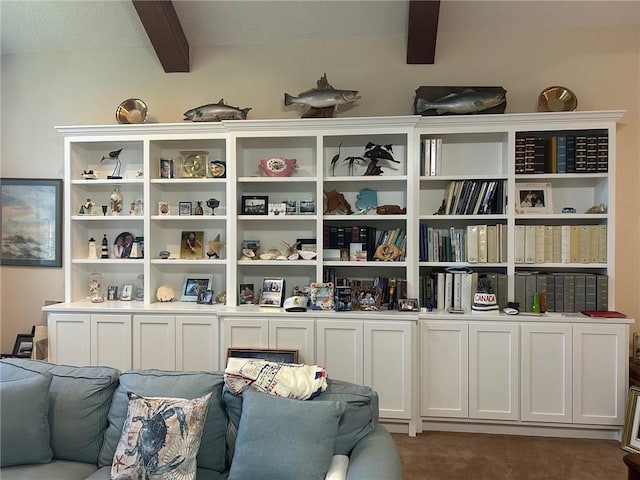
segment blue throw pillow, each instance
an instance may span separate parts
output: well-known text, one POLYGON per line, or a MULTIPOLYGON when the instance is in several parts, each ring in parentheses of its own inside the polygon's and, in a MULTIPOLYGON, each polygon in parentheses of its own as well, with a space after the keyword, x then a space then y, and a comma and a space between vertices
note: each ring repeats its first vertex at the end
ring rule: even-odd
POLYGON ((341 402, 325 401, 304 401, 279 397, 257 392, 248 388, 243 393, 243 405, 235 451, 228 480, 263 480, 267 478, 282 480, 323 480, 329 468, 335 447, 339 420, 346 407, 341 402))
POLYGON ((39 374, 25 378, 0 382, 0 398, 2 398, 2 407, 0 411, 0 442, 2 446, 0 457, 0 467, 6 467, 16 465, 49 463, 52 458, 52 450, 50 446, 50 430, 48 421, 49 403, 49 390, 52 378, 49 374, 39 374))

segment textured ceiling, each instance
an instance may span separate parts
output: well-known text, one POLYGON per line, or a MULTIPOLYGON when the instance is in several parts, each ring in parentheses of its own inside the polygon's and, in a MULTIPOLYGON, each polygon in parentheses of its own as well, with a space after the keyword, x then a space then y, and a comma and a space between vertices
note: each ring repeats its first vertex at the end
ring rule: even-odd
MULTIPOLYGON (((353 36, 406 35, 408 0, 265 0, 259 1, 237 0, 208 0, 202 1, 174 0, 175 8, 191 47, 221 45, 282 42, 298 39, 316 39, 353 36)), ((2 54, 99 48, 152 47, 131 2, 126 0, 66 1, 0 0, 2 54)), ((443 0, 441 4, 438 31, 443 32, 497 29, 518 29, 565 26, 580 26, 637 23, 640 16, 640 4, 637 0, 625 1, 506 1, 500 2, 481 0, 461 1, 443 0)))

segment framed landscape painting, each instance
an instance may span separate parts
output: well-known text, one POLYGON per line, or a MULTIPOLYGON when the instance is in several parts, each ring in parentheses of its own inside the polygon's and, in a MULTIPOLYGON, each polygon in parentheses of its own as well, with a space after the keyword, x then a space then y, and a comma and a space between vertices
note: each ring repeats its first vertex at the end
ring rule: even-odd
POLYGON ((1 204, 2 234, 0 264, 20 266, 62 267, 62 179, 24 179, 4 178, 0 181, 1 189, 1 204))

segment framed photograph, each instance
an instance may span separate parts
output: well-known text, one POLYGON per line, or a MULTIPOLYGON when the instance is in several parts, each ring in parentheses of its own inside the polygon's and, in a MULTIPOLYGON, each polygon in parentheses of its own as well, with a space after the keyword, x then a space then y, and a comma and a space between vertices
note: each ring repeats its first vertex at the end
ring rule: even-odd
POLYGON ((286 215, 295 215, 297 212, 297 201, 295 200, 288 200, 285 202, 286 206, 286 215))
POLYGON ((285 286, 285 282, 283 278, 265 278, 263 281, 262 290, 259 301, 259 306, 276 307, 281 307, 283 302, 285 286))
POLYGON ((638 402, 638 398, 640 395, 640 388, 632 386, 629 391, 627 402, 626 413, 624 428, 621 440, 621 445, 624 450, 635 453, 640 453, 640 433, 639 429, 640 419, 640 402, 638 402))
POLYGON ((302 214, 315 214, 316 210, 315 204, 315 200, 311 199, 305 199, 299 201, 299 213, 302 214))
POLYGON ((171 159, 160 159, 160 170, 159 174, 160 178, 174 178, 174 161, 171 159))
POLYGON ((255 296, 254 284, 239 284, 239 295, 238 297, 240 305, 247 304, 253 304, 255 296))
POLYGON ((515 190, 516 206, 515 204, 516 213, 532 213, 536 214, 553 213, 552 200, 552 188, 550 183, 515 183, 515 190))
POLYGON ((244 215, 268 215, 268 196, 242 196, 241 213, 244 215))
POLYGON ((205 290, 203 290, 199 291, 197 298, 197 303, 200 304, 212 304, 213 302, 213 294, 214 294, 213 290, 209 289, 205 290))
POLYGON ((30 358, 32 353, 33 347, 33 335, 29 334, 17 334, 12 353, 12 356, 16 357, 25 358, 30 358))
POLYGON ((335 301, 334 300, 334 284, 331 282, 324 283, 312 282, 310 286, 310 308, 313 310, 334 310, 335 301))
POLYGON ((170 215, 170 207, 169 202, 161 201, 158 204, 158 215, 162 216, 166 216, 170 215))
POLYGON ((197 274, 192 275, 187 275, 185 278, 181 294, 181 301, 190 302, 197 302, 200 292, 206 292, 207 290, 211 290, 212 276, 197 274))
POLYGON ((192 203, 187 201, 180 201, 179 204, 179 215, 192 215, 192 203))
POLYGON ((285 202, 281 202, 279 203, 269 203, 268 206, 268 215, 285 215, 287 207, 285 202))
POLYGON ((56 267, 62 267, 62 180, 52 179, 27 179, 1 178, 0 182, 1 200, 1 223, 2 235, 0 261, 1 265, 56 267))
POLYGON ((125 301, 130 301, 132 300, 133 288, 133 284, 124 284, 122 287, 121 296, 120 300, 125 301))
POLYGON ((419 310, 418 300, 414 298, 408 298, 404 299, 398 299, 398 310, 401 311, 414 312, 419 310))
POLYGON ((113 286, 111 285, 107 287, 107 300, 110 301, 114 301, 118 299, 118 286, 113 286))
POLYGON ((237 348, 228 348, 227 353, 227 358, 238 358, 257 359, 280 363, 298 363, 298 350, 270 349, 259 349, 237 348))
POLYGON ((134 240, 134 236, 129 232, 121 232, 116 238, 114 242, 113 249, 113 258, 129 258, 131 254, 134 240))
POLYGON ((203 258, 204 231, 182 231, 181 240, 180 259, 198 259, 203 258))

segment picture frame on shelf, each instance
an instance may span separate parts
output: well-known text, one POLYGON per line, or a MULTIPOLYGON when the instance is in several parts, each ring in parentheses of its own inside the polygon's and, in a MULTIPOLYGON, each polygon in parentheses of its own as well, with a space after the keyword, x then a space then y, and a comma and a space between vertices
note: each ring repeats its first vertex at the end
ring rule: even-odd
POLYGON ((298 202, 295 200, 288 200, 285 202, 286 206, 286 210, 285 214, 288 215, 293 215, 297 214, 297 206, 298 202))
POLYGON ((206 289, 208 290, 203 290, 199 291, 197 298, 197 304, 207 304, 209 305, 213 303, 213 298, 214 292, 210 289, 206 289))
POLYGON ((553 213, 552 198, 552 188, 550 183, 515 183, 515 195, 516 201, 515 210, 517 214, 544 214, 553 213))
POLYGON ((109 301, 113 301, 118 300, 118 286, 110 285, 107 288, 107 300, 109 301))
POLYGON ((62 267, 62 179, 31 179, 1 178, 0 183, 0 193, 2 200, 1 226, 3 234, 0 255, 0 265, 20 266, 62 267))
POLYGON ((245 284, 240 284, 239 287, 238 303, 241 305, 253 304, 255 296, 255 291, 253 283, 247 283, 245 284))
POLYGON ((163 159, 161 158, 159 163, 160 167, 159 173, 159 177, 165 179, 169 179, 174 178, 174 161, 171 159, 163 159))
POLYGON ((159 201, 158 204, 158 215, 161 216, 169 216, 170 214, 170 206, 169 202, 163 201, 159 201))
POLYGON ((419 311, 419 306, 417 298, 405 298, 403 299, 398 299, 398 310, 406 312, 414 312, 419 311))
POLYGON ((315 200, 313 199, 303 199, 298 202, 299 207, 298 208, 298 213, 300 214, 304 214, 311 215, 316 213, 316 209, 315 200))
POLYGON ((32 356, 33 346, 33 342, 34 334, 18 334, 15 339, 14 346, 12 352, 13 357, 25 358, 29 358, 32 356))
POLYGON ((133 243, 135 238, 133 234, 127 231, 120 233, 116 238, 113 245, 112 249, 113 253, 113 258, 129 258, 131 254, 132 250, 133 243))
POLYGON ((120 300, 125 301, 130 301, 132 300, 133 288, 133 284, 123 284, 121 294, 120 300))
POLYGON ((188 216, 192 215, 192 202, 188 201, 180 201, 179 204, 179 215, 184 216, 188 216))
POLYGON ((268 215, 268 196, 245 196, 243 195, 241 199, 241 215, 268 215))
POLYGON ((270 307, 281 307, 284 298, 285 282, 284 278, 274 278, 271 277, 263 279, 262 289, 259 301, 259 306, 270 307))
POLYGON ((319 283, 321 282, 312 282, 310 286, 310 306, 311 310, 334 310, 335 303, 334 294, 334 286, 333 282, 319 283))
POLYGON ((184 302, 197 302, 200 292, 206 292, 207 290, 211 290, 212 280, 212 275, 193 274, 185 277, 181 294, 180 300, 184 302))
POLYGON ((635 453, 640 453, 640 402, 637 401, 640 396, 640 388, 631 385, 628 395, 624 428, 621 440, 621 445, 624 450, 635 453))
POLYGON ((203 258, 204 231, 183 231, 181 235, 180 259, 199 259, 203 258))
POLYGON ((228 348, 227 353, 227 358, 240 358, 264 360, 272 362, 283 363, 298 363, 298 350, 276 349, 261 349, 239 348, 228 348))
POLYGON ((279 215, 286 215, 287 205, 285 202, 280 202, 278 203, 269 203, 268 206, 268 215, 276 216, 279 215))

